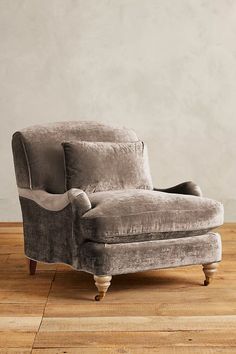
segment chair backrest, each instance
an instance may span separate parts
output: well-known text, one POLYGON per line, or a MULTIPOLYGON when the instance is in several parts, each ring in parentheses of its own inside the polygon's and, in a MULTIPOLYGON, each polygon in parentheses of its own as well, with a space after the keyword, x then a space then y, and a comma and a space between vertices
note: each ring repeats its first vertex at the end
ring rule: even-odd
POLYGON ((12 145, 17 185, 22 188, 38 189, 42 189, 50 193, 65 193, 65 174, 63 149, 61 145, 62 141, 76 140, 108 142, 131 142, 138 141, 138 138, 134 131, 126 128, 118 128, 99 123, 86 121, 74 121, 70 122, 61 122, 44 125, 39 125, 30 127, 17 132, 13 136, 12 141, 12 145))

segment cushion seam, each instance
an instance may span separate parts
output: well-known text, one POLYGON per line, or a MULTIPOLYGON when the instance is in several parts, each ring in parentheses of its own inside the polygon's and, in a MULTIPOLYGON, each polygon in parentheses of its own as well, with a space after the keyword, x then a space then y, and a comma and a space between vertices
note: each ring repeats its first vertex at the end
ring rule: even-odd
MULTIPOLYGON (((141 212, 129 214, 123 215, 114 215, 104 216, 90 217, 86 217, 86 215, 81 219, 86 220, 92 219, 107 218, 114 218, 131 216, 136 215, 152 213, 173 213, 188 212, 195 212, 201 210, 201 208, 197 208, 199 209, 190 209, 192 210, 185 209, 177 210, 169 210, 151 211, 141 212)), ((216 209, 219 207, 213 206, 211 207, 206 208, 208 209, 216 209)), ((93 210, 94 208, 90 209, 93 210)))
POLYGON ((199 231, 203 230, 204 231, 208 230, 209 231, 220 226, 221 225, 215 225, 217 226, 212 226, 205 229, 199 228, 201 229, 185 230, 169 231, 151 232, 142 232, 136 233, 130 234, 132 233, 126 234, 121 234, 123 235, 115 234, 115 233, 111 235, 112 234, 104 235, 100 234, 96 234, 97 237, 104 237, 109 238, 118 237, 133 236, 144 235, 152 233, 155 234, 172 233, 178 234, 180 232, 186 232, 186 233, 190 232, 199 231))

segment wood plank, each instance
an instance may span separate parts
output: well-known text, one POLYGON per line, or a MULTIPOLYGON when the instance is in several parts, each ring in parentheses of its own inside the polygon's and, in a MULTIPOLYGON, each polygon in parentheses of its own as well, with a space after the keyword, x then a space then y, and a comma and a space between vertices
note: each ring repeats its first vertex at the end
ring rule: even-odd
POLYGON ((19 244, 23 244, 24 239, 22 234, 14 234, 8 233, 10 234, 1 234, 0 239, 0 245, 5 245, 17 243, 19 244))
MULTIPOLYGON (((132 353, 131 349, 126 348, 122 347, 116 348, 103 348, 105 347, 99 348, 90 348, 79 347, 71 349, 66 348, 48 349, 33 349, 32 354, 64 354, 62 353, 71 354, 118 354, 123 353, 127 354, 128 353, 132 353)), ((145 354, 145 348, 143 352, 145 354)))
POLYGON ((0 234, 9 234, 7 233, 12 234, 10 233, 17 234, 23 234, 23 227, 21 226, 17 226, 7 227, 1 226, 0 229, 0 234))
MULTIPOLYGON (((78 347, 76 348, 70 349, 66 348, 48 349, 33 349, 32 354, 65 354, 63 353, 70 354, 118 354, 123 353, 127 354, 128 353, 132 353, 130 349, 122 347, 116 348, 103 348, 105 347, 99 348, 90 348, 78 347)), ((145 353, 145 352, 146 351, 142 352, 145 353)))
POLYGON ((225 330, 211 331, 174 331, 162 332, 158 331, 148 332, 109 332, 90 332, 69 331, 61 332, 45 332, 39 331, 35 339, 34 348, 57 348, 63 347, 67 348, 80 347, 89 347, 91 348, 123 346, 142 347, 155 347, 157 348, 165 346, 186 346, 190 347, 199 346, 208 346, 215 347, 222 346, 231 347, 236 346, 236 330, 226 329, 225 330))
MULTIPOLYGON (((236 291, 229 288, 213 288, 211 285, 207 287, 201 286, 185 288, 178 288, 170 290, 158 288, 154 290, 145 289, 145 291, 141 289, 142 287, 140 283, 140 288, 132 288, 123 290, 119 289, 113 291, 112 286, 106 297, 105 303, 120 303, 121 305, 129 303, 163 303, 169 302, 182 303, 185 307, 184 299, 188 293, 188 302, 199 302, 208 300, 211 302, 220 302, 223 298, 225 302, 236 302, 236 291)), ((89 301, 93 304, 93 301, 96 290, 83 290, 76 291, 73 289, 68 288, 62 290, 59 292, 50 292, 48 300, 48 304, 84 304, 89 301)))
POLYGON ((129 304, 124 304, 120 305, 120 303, 112 304, 92 302, 88 304, 73 304, 69 305, 65 304, 63 306, 59 304, 47 304, 45 309, 44 316, 45 317, 91 317, 98 316, 102 317, 107 316, 138 316, 142 315, 149 316, 158 315, 160 311, 160 304, 142 304, 141 307, 139 303, 129 304))
MULTIPOLYGON (((165 331, 210 330, 222 330, 229 327, 232 330, 236 330, 236 315, 229 315, 227 316, 148 316, 129 316, 103 317, 101 322, 101 317, 59 318, 44 318, 39 331, 43 332, 77 331, 81 332, 96 331, 107 331, 113 332, 120 331, 165 331)), ((1 327, 1 321, 0 323, 0 329, 1 327)))
POLYGON ((164 303, 160 304, 159 313, 157 314, 164 316, 211 316, 215 315, 219 316, 220 321, 220 316, 227 315, 236 315, 236 302, 234 301, 229 302, 223 300, 223 298, 221 302, 215 302, 214 300, 210 301, 206 298, 205 301, 201 301, 201 306, 196 302, 186 302, 183 306, 183 303, 173 303, 175 302, 168 303, 164 303))
MULTIPOLYGON (((27 348, 31 349, 35 338, 36 332, 25 332, 2 331, 4 332, 0 332, 0 347, 3 348, 27 348)), ((18 352, 16 351, 17 354, 21 352, 20 351, 18 352)))
POLYGON ((46 349, 33 349, 32 354, 79 354, 116 354, 120 353, 127 354, 157 354, 155 353, 162 354, 214 354, 218 353, 227 354, 236 354, 236 347, 232 347, 230 348, 225 346, 211 347, 201 346, 203 347, 192 347, 190 348, 185 346, 177 347, 161 347, 157 348, 153 347, 149 348, 145 347, 139 348, 125 347, 120 346, 113 348, 102 347, 96 348, 89 347, 87 348, 83 347, 71 348, 60 348, 52 349, 54 348, 46 349))
POLYGON ((47 290, 49 291, 53 277, 53 273, 45 272, 41 275, 49 274, 49 278, 43 277, 42 278, 38 272, 36 276, 30 276, 24 273, 22 277, 21 273, 18 279, 17 277, 17 273, 9 275, 9 279, 3 279, 3 273, 1 273, 0 279, 1 285, 0 292, 3 291, 13 291, 17 288, 17 291, 27 291, 34 290, 36 286, 37 287, 41 290, 47 290), (13 277, 11 276, 15 276, 15 278, 13 277))
POLYGON ((2 266, 7 260, 9 256, 9 255, 4 254, 0 254, 0 264, 2 269, 2 266))
POLYGON ((22 222, 0 222, 0 234, 5 233, 23 233, 23 226, 22 222))
POLYGON ((21 234, 12 234, 8 233, 10 234, 0 234, 0 254, 10 254, 15 253, 22 254, 24 253, 23 242, 23 235, 21 234))
POLYGON ((24 245, 19 244, 14 244, 10 245, 1 245, 0 248, 0 254, 3 255, 15 253, 19 253, 23 254, 24 251, 23 246, 24 245))
POLYGON ((37 303, 32 306, 32 304, 28 303, 13 303, 9 304, 5 303, 0 303, 0 316, 8 317, 27 317, 31 316, 36 317, 42 316, 45 308, 44 304, 37 304, 37 303))
POLYGON ((21 222, 12 221, 10 222, 2 222, 4 221, 0 222, 0 228, 4 228, 6 227, 11 229, 15 227, 20 227, 24 224, 21 222))
MULTIPOLYGON (((4 270, 12 272, 22 272, 28 274, 28 269, 27 258, 22 254, 10 254, 8 257, 6 264, 3 266, 5 266, 4 270)), ((58 266, 58 264, 52 264, 40 262, 38 262, 37 265, 37 273, 42 270, 44 271, 47 270, 56 270, 58 266)))
POLYGON ((32 287, 31 291, 0 291, 0 303, 4 304, 6 303, 10 304, 11 303, 27 303, 31 304, 38 303, 45 304, 47 300, 49 290, 45 289, 41 290, 41 289, 36 287, 34 288, 32 287))
POLYGON ((21 348, 17 347, 19 348, 0 348, 0 354, 30 354, 32 350, 31 348, 21 348))
POLYGON ((41 316, 35 317, 7 317, 1 316, 0 319, 0 331, 24 331, 22 332, 29 331, 33 332, 37 331, 41 322, 42 318, 41 316))
POLYGON ((223 300, 220 302, 216 302, 212 299, 211 303, 207 297, 205 300, 201 300, 201 307, 197 301, 187 302, 184 307, 182 302, 176 303, 172 302, 158 303, 142 303, 140 307, 140 302, 126 304, 124 303, 103 303, 99 304, 95 303, 83 304, 63 304, 63 306, 59 304, 47 304, 44 313, 44 317, 91 317, 98 316, 102 317, 107 316, 153 316, 157 315, 168 316, 195 316, 227 315, 236 315, 236 301, 226 302, 223 300))

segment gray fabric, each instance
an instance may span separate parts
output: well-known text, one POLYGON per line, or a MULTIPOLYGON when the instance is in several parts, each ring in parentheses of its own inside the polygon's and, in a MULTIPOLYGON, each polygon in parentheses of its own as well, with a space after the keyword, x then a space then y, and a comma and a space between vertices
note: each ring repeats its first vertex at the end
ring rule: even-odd
POLYGON ((199 189, 188 183, 161 192, 148 190, 132 190, 112 191, 87 194, 76 189, 69 190, 65 195, 57 195, 65 192, 64 153, 61 145, 62 141, 81 140, 85 141, 116 142, 122 143, 139 141, 136 135, 132 130, 114 128, 102 124, 90 122, 64 122, 40 126, 30 127, 14 134, 12 144, 16 176, 18 187, 25 189, 34 189, 29 194, 28 190, 20 200, 23 217, 25 248, 25 253, 27 257, 40 261, 52 263, 66 263, 79 270, 83 270, 97 275, 126 273, 159 268, 174 267, 193 264, 203 264, 221 261, 221 245, 220 236, 206 231, 223 223, 223 208, 221 204, 209 199, 180 194, 189 194, 200 195, 199 189), (36 190, 43 190, 43 195, 36 190))
POLYGON ((152 269, 166 268, 198 264, 206 264, 220 261, 222 252, 221 247, 221 239, 219 234, 210 233, 196 237, 190 237, 172 240, 160 240, 144 242, 112 244, 100 244, 92 242, 83 243, 80 253, 81 262, 83 269, 97 275, 111 275, 136 272, 152 269))
POLYGON ((41 189, 51 193, 63 193, 66 191, 65 186, 64 156, 61 144, 64 141, 74 140, 97 141, 120 142, 130 142, 139 140, 133 130, 117 128, 95 122, 77 121, 74 122, 61 122, 44 125, 34 126, 24 129, 14 134, 12 140, 13 155, 17 182, 18 187, 24 188, 41 189))
POLYGON ((194 264, 204 264, 221 261, 221 240, 218 234, 210 233, 196 237, 190 237, 168 240, 160 240, 141 242, 110 244, 83 241, 80 236, 78 224, 80 219, 73 212, 73 208, 70 203, 64 210, 54 212, 45 210, 33 201, 20 197, 21 206, 23 212, 25 248, 25 253, 27 257, 40 261, 51 263, 66 263, 78 270, 83 270, 97 275, 110 274, 110 275, 142 271, 142 270, 173 267, 194 264))
POLYGON ((154 188, 155 191, 158 191, 167 193, 184 194, 189 195, 202 196, 202 192, 199 186, 195 183, 191 181, 188 181, 169 188, 163 189, 154 188))
POLYGON ((50 211, 46 210, 31 200, 21 197, 20 200, 23 217, 24 239, 24 247, 26 256, 33 259, 49 263, 60 262, 72 265, 74 267, 79 269, 80 265, 78 257, 78 245, 73 236, 73 216, 71 203, 69 204, 63 209, 59 211, 50 211))
POLYGON ((82 190, 73 188, 66 192, 62 194, 52 194, 42 190, 33 190, 25 188, 18 188, 18 192, 20 197, 26 198, 31 200, 38 204, 41 208, 51 211, 59 211, 63 209, 71 202, 77 209, 78 214, 81 216, 91 208, 91 203, 86 193, 82 190))
POLYGON ((58 211, 64 209, 70 202, 68 195, 68 191, 62 194, 50 194, 43 190, 33 190, 26 188, 18 188, 18 193, 20 197, 22 197, 33 200, 43 208, 49 210, 54 211, 58 211))
POLYGON ((91 202, 92 207, 81 219, 80 226, 82 238, 98 242, 109 243, 130 242, 154 239, 185 237, 191 235, 199 235, 222 224, 223 222, 223 207, 221 203, 207 198, 185 195, 180 195, 147 190, 138 190, 133 189, 127 190, 100 192, 87 195, 91 202))
POLYGON ((29 188, 31 185, 31 178, 30 174, 28 161, 24 143, 23 141, 22 134, 18 132, 17 132, 13 135, 12 140, 12 146, 13 156, 17 186, 23 188, 29 188))
POLYGON ((80 141, 74 142, 64 142, 63 144, 65 155, 67 189, 74 188, 78 188, 83 190, 88 193, 103 191, 115 190, 132 188, 141 189, 153 189, 148 160, 147 151, 145 145, 141 141, 132 143, 88 142, 80 141))
POLYGON ((80 217, 92 208, 90 200, 85 192, 80 190, 80 189, 73 188, 68 191, 68 193, 69 199, 72 205, 72 208, 74 212, 73 214, 78 216, 80 217))

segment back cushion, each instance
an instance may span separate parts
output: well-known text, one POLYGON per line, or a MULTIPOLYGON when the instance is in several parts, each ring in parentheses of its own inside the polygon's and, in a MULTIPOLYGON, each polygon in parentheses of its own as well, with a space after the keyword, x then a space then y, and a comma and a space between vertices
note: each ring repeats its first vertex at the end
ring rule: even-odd
POLYGON ((42 189, 52 193, 65 193, 65 188, 64 154, 61 143, 64 141, 75 140, 109 142, 132 142, 138 140, 135 132, 129 129, 113 127, 99 123, 86 121, 64 122, 54 123, 46 125, 29 127, 13 134, 12 144, 17 185, 22 188, 42 189))
POLYGON ((78 141, 68 142, 63 143, 65 156, 66 178, 66 183, 67 189, 74 188, 78 188, 90 193, 110 190, 129 189, 153 189, 149 168, 147 153, 144 143, 140 141, 132 143, 89 142, 78 141))

